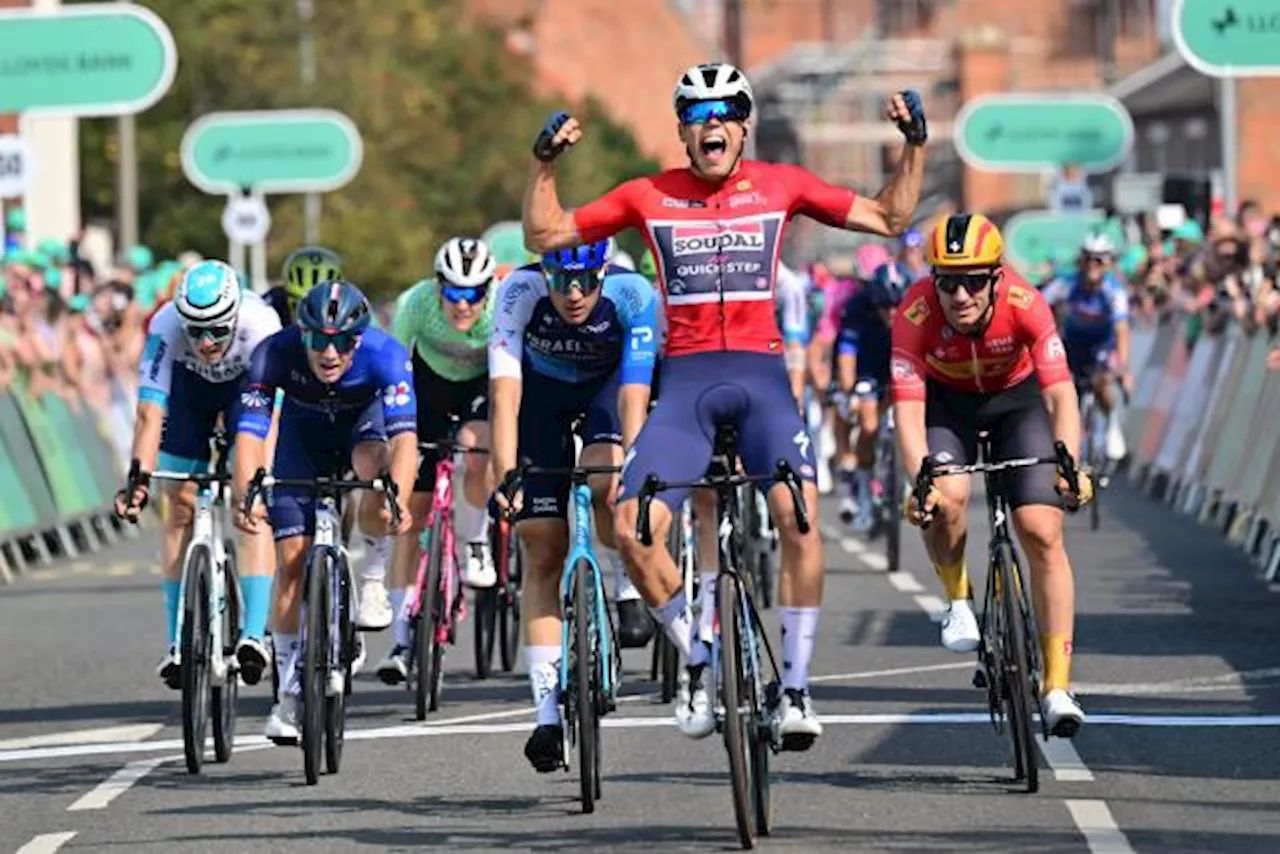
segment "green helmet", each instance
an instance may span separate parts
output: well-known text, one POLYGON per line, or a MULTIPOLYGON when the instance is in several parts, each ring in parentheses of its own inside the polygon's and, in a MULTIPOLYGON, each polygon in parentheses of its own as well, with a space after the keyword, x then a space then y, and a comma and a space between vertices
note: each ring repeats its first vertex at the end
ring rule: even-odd
POLYGON ((646 249, 640 260, 637 271, 643 276, 651 280, 656 280, 657 276, 656 262, 651 251, 646 249))
POLYGON ((284 264, 282 274, 286 294, 291 305, 296 303, 312 288, 319 283, 343 278, 343 267, 341 259, 335 252, 324 247, 311 246, 298 249, 287 258, 284 264))

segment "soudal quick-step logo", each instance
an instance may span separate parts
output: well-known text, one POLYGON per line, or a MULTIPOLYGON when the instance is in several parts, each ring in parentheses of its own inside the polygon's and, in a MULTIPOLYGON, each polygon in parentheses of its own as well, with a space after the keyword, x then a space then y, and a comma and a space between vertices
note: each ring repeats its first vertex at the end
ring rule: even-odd
POLYGON ((751 222, 724 226, 710 225, 679 225, 672 228, 672 253, 677 256, 717 252, 751 252, 763 250, 766 246, 766 236, 763 222, 751 222))

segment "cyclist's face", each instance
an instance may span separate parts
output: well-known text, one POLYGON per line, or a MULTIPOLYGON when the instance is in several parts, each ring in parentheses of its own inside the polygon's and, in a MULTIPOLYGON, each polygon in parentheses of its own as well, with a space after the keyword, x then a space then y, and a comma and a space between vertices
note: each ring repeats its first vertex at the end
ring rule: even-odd
POLYGON ((1082 269, 1084 273, 1084 279, 1086 283, 1096 285, 1102 282, 1105 274, 1109 268, 1108 260, 1102 257, 1085 255, 1082 259, 1082 269))
POLYGON ((742 154, 746 135, 745 124, 740 121, 726 121, 719 118, 712 118, 702 124, 682 124, 679 131, 694 170, 707 179, 721 180, 729 176, 735 168, 742 154))
POLYGON ((475 304, 469 302, 465 299, 455 302, 451 302, 441 297, 443 312, 447 320, 454 329, 461 332, 468 332, 481 318, 484 307, 484 299, 478 298, 475 304))
POLYGON ((914 246, 903 247, 900 256, 903 263, 913 270, 919 270, 924 267, 925 263, 924 251, 922 247, 914 246))
POLYGON ((570 287, 567 293, 562 293, 554 289, 550 289, 549 296, 553 306, 561 318, 571 326, 578 326, 586 321, 597 304, 600 297, 601 287, 597 286, 589 293, 584 293, 579 287, 570 287))
POLYGON ((354 358, 355 348, 347 353, 341 353, 331 344, 322 351, 307 350, 308 363, 315 376, 322 382, 326 384, 335 384, 348 371, 354 358))
POLYGON ((941 277, 935 274, 935 288, 945 317, 949 324, 961 330, 977 327, 983 323, 991 306, 994 289, 991 285, 999 279, 999 272, 987 268, 954 272, 941 277))

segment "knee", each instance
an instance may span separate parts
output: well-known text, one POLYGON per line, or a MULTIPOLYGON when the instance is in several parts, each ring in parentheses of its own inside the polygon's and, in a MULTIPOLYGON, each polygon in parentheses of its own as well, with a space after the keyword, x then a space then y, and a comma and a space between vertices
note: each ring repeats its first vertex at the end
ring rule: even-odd
POLYGON ((1050 560, 1055 556, 1064 553, 1064 541, 1063 526, 1060 518, 1054 518, 1059 512, 1046 508, 1026 508, 1031 511, 1042 510, 1046 512, 1019 512, 1017 516, 1017 527, 1023 547, 1031 559, 1050 560))
POLYGON ((184 531, 190 527, 194 518, 194 497, 185 490, 170 490, 165 494, 168 502, 167 527, 171 530, 184 531))
MULTIPOLYGON (((646 546, 640 541, 636 527, 636 502, 628 501, 617 506, 613 515, 613 533, 617 549, 627 564, 633 566, 645 559, 652 549, 652 545, 646 546)), ((657 520, 651 520, 650 530, 652 543, 660 542, 660 537, 665 536, 665 529, 661 530, 657 520)))
POLYGON ((567 553, 561 542, 550 542, 544 537, 535 537, 522 536, 524 571, 528 573, 530 579, 537 581, 547 581, 557 577, 567 553))
POLYGON ((947 530, 956 531, 964 531, 967 521, 967 506, 969 494, 967 487, 963 485, 958 485, 960 478, 942 478, 935 482, 935 486, 942 495, 942 502, 937 514, 947 530))
POLYGON ((295 582, 301 578, 306 549, 299 543, 287 541, 279 545, 279 559, 277 563, 277 573, 283 580, 295 582))

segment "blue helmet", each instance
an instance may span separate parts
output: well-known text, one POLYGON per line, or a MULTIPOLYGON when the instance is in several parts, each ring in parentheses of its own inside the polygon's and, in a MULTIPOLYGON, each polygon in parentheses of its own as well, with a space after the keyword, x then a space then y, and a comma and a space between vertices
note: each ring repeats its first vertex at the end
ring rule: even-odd
POLYGON ((541 262, 544 270, 551 272, 580 272, 604 269, 610 253, 610 240, 603 240, 569 249, 553 250, 542 255, 541 262))
POLYGON ((902 249, 915 248, 920 248, 924 246, 924 235, 920 230, 914 227, 909 227, 901 236, 899 240, 899 246, 902 249))
POLYGON ((307 292, 296 307, 296 322, 305 331, 331 335, 342 333, 360 334, 370 326, 372 316, 370 306, 364 294, 354 285, 341 279, 317 285, 307 292))
POLYGON ((877 308, 893 308, 899 305, 903 297, 908 283, 901 274, 896 264, 891 263, 883 265, 876 270, 870 283, 868 293, 870 301, 877 308))

